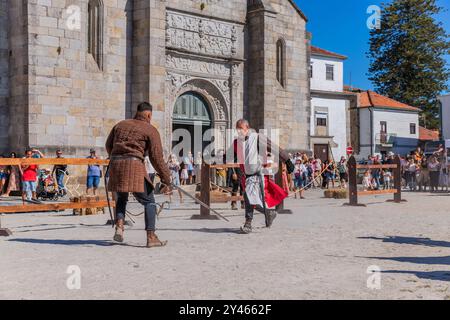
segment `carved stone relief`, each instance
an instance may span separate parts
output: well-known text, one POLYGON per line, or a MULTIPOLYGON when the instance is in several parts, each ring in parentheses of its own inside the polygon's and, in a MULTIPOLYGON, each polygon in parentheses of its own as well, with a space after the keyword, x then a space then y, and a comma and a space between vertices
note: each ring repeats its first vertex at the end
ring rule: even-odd
POLYGON ((186 50, 195 53, 199 53, 218 56, 231 57, 235 56, 237 52, 236 44, 237 40, 237 31, 236 26, 231 23, 224 22, 207 18, 198 17, 176 12, 167 11, 166 16, 166 44, 168 47, 186 50))

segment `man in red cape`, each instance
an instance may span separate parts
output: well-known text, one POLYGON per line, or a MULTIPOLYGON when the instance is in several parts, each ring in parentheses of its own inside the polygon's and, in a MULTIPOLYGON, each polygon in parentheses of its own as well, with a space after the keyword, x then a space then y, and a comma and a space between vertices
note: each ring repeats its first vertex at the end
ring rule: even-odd
MULTIPOLYGON (((260 155, 260 151, 264 156, 270 148, 272 153, 275 148, 269 139, 251 130, 247 120, 242 119, 237 122, 236 127, 239 136, 234 142, 235 161, 237 160, 240 165, 242 189, 246 191, 244 192, 245 210, 245 223, 241 230, 244 233, 250 233, 252 229, 253 214, 255 209, 265 214, 265 219, 266 227, 270 227, 277 214, 274 208, 284 200, 288 195, 285 191, 272 180, 265 172, 268 164, 263 164, 260 155)), ((291 173, 293 169, 288 155, 285 151, 278 147, 278 153, 281 160, 286 163, 288 172, 291 173)))

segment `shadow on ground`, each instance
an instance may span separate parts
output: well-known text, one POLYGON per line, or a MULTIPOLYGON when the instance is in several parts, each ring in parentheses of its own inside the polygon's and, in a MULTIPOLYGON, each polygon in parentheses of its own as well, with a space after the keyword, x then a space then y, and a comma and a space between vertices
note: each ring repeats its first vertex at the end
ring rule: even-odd
POLYGON ((211 233, 215 234, 220 233, 224 233, 239 234, 241 233, 239 229, 235 228, 210 228, 190 229, 183 229, 163 228, 158 228, 158 231, 189 231, 196 232, 211 233))
POLYGON ((76 245, 83 246, 81 245, 88 246, 111 246, 115 244, 110 241, 100 240, 73 240, 51 239, 43 239, 23 238, 18 238, 14 239, 7 240, 13 242, 25 243, 40 244, 55 245, 78 246, 76 245))
POLYGON ((361 258, 371 259, 384 260, 389 260, 393 261, 411 263, 418 264, 439 265, 450 265, 450 256, 443 256, 439 257, 358 257, 361 258))
POLYGON ((381 273, 394 274, 403 274, 414 275, 419 278, 424 279, 433 280, 446 281, 450 282, 450 271, 432 271, 428 272, 422 271, 414 271, 392 270, 387 270, 385 271, 381 271, 381 273))
POLYGON ((375 240, 379 240, 383 242, 390 243, 404 244, 419 245, 431 247, 443 247, 450 248, 450 242, 448 241, 441 241, 433 240, 429 238, 411 237, 392 236, 388 236, 386 237, 358 237, 358 239, 375 240))

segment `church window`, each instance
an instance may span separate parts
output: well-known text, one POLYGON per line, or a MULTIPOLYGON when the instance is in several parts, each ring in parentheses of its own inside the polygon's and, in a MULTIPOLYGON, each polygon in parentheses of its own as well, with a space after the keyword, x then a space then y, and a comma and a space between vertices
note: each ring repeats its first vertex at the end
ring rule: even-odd
POLYGON ((286 82, 285 78, 286 72, 285 45, 284 40, 280 39, 277 41, 276 48, 276 74, 278 82, 284 87, 286 82))
POLYGON ((89 0, 88 5, 88 52, 93 57, 100 69, 102 69, 103 65, 102 56, 102 47, 103 35, 102 37, 103 25, 102 21, 103 13, 103 6, 101 0, 89 0))

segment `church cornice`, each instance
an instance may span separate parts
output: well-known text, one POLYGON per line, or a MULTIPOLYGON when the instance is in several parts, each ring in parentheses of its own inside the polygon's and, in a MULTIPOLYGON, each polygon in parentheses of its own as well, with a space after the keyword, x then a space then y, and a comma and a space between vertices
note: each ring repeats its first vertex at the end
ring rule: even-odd
POLYGON ((187 11, 171 7, 167 7, 166 10, 183 14, 185 14, 202 18, 207 19, 215 20, 228 23, 242 25, 240 26, 245 26, 245 21, 241 21, 219 17, 211 15, 207 15, 195 12, 189 11, 187 11))
POLYGON ((223 62, 231 64, 239 64, 246 61, 247 60, 239 58, 233 57, 229 57, 223 56, 221 57, 216 55, 212 55, 204 53, 192 53, 191 51, 179 48, 176 48, 168 46, 170 47, 166 47, 167 54, 168 53, 172 53, 178 55, 195 59, 199 59, 208 60, 212 62, 223 62))

